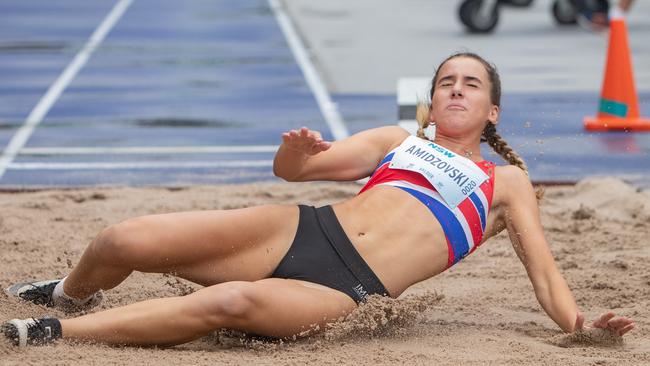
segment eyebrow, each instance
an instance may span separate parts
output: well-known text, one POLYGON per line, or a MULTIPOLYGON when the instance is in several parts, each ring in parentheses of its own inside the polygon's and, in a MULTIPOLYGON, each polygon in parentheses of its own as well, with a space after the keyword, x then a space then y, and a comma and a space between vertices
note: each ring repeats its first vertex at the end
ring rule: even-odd
MULTIPOLYGON (((465 76, 463 77, 465 81, 469 81, 478 82, 476 83, 482 84, 481 80, 477 77, 471 76, 465 76)), ((450 75, 442 77, 438 80, 438 84, 443 81, 446 81, 454 79, 454 76, 450 75)))

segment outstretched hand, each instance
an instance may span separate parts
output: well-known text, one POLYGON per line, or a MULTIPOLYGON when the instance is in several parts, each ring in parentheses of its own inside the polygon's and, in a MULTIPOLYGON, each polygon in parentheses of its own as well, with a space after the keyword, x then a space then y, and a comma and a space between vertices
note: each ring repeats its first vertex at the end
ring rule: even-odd
POLYGON ((308 155, 314 155, 331 148, 331 142, 324 141, 321 136, 320 132, 310 130, 303 126, 300 130, 292 130, 282 134, 283 143, 289 149, 302 152, 308 155))
POLYGON ((592 322, 591 326, 584 327, 584 323, 585 319, 583 313, 577 312, 576 321, 574 330, 576 331, 591 327, 596 328, 606 329, 620 336, 621 336, 634 328, 634 323, 632 319, 625 317, 618 317, 612 312, 608 312, 601 315, 600 318, 592 322))

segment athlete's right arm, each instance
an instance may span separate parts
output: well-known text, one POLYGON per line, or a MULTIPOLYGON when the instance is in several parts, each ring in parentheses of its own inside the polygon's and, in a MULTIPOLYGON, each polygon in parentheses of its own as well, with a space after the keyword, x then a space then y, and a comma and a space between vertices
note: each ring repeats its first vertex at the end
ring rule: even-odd
POLYGON ((320 180, 353 181, 369 176, 377 165, 389 150, 408 136, 408 132, 397 126, 386 126, 363 131, 345 139, 333 142, 323 141, 319 132, 310 130, 304 127, 299 130, 293 130, 282 134, 283 142, 275 155, 273 170, 275 175, 288 181, 307 181, 320 180))

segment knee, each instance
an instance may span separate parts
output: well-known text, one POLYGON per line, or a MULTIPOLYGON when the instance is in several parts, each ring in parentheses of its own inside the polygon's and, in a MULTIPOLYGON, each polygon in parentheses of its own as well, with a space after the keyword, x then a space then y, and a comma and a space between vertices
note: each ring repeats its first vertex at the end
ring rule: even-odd
MULTIPOLYGON (((253 317, 255 312, 256 307, 254 284, 243 282, 230 282, 215 286, 208 292, 212 292, 207 297, 211 299, 206 304, 204 310, 209 317, 220 323, 227 322, 230 326, 235 325, 239 322, 253 317)), ((209 288, 203 289, 208 290, 209 288)))
POLYGON ((117 224, 112 225, 102 230, 92 242, 91 247, 93 254, 104 263, 109 263, 117 265, 128 265, 132 264, 148 254, 144 253, 143 236, 143 232, 146 228, 142 220, 136 218, 127 220, 117 224))

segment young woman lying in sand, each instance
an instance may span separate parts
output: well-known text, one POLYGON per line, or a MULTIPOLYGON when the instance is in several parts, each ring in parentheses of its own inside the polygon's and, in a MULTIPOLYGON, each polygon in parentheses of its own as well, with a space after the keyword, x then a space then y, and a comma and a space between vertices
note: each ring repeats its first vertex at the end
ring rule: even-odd
MULTIPOLYGON (((540 225, 536 195, 528 177, 525 163, 495 131, 500 109, 500 80, 495 68, 475 54, 454 54, 441 64, 432 81, 430 109, 420 109, 421 127, 416 138, 399 127, 385 127, 364 131, 344 140, 331 143, 323 141, 319 133, 306 128, 285 133, 274 163, 274 174, 288 181, 334 180, 351 181, 371 176, 357 196, 323 208, 289 205, 270 205, 223 211, 188 212, 137 217, 106 228, 92 241, 71 273, 65 279, 11 285, 6 291, 19 298, 70 312, 90 309, 102 300, 101 290, 113 289, 134 271, 169 273, 205 286, 191 295, 150 300, 68 319, 45 318, 7 321, 3 326, 3 333, 18 346, 47 343, 59 338, 134 345, 172 345, 187 342, 226 327, 265 336, 288 337, 336 320, 352 311, 371 294, 398 297, 407 287, 443 272, 503 229, 507 229, 514 248, 525 267, 540 305, 564 332, 582 330, 584 320, 565 281, 557 269, 540 225), (479 145, 483 139, 511 165, 499 166, 482 159, 479 145), (425 140, 423 130, 430 122, 436 125, 435 141, 425 140)), ((622 335, 635 327, 631 319, 606 313, 590 325, 622 335)))

